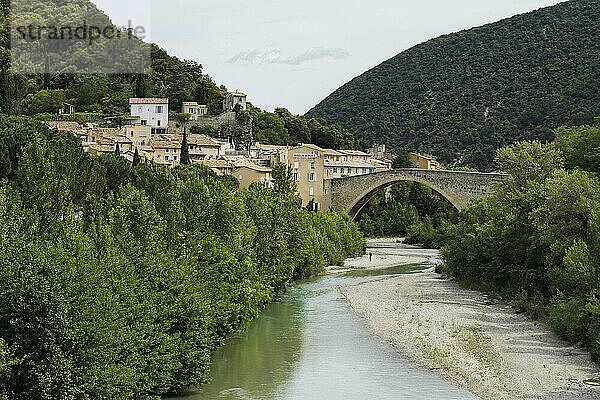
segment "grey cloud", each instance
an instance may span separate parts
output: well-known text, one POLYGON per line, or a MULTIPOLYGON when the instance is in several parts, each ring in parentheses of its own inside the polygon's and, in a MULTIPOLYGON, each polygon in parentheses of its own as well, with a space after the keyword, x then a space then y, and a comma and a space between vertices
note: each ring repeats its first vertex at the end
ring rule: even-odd
POLYGON ((307 62, 327 58, 331 58, 335 60, 341 60, 351 56, 347 49, 339 48, 323 48, 319 47, 308 50, 301 54, 293 56, 286 56, 282 54, 281 50, 266 50, 262 51, 256 50, 251 50, 238 53, 227 61, 230 64, 273 64, 296 65, 300 65, 307 62))

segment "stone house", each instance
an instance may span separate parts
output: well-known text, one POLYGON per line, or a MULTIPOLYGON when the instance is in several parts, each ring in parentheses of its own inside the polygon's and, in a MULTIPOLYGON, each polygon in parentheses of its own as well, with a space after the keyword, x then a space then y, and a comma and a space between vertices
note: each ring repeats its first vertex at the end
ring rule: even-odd
POLYGON ((185 114, 190 114, 190 121, 196 121, 200 118, 208 116, 209 110, 207 105, 200 105, 196 102, 182 102, 182 108, 181 112, 185 114))
MULTIPOLYGON (((208 136, 200 134, 191 134, 187 136, 187 140, 190 157, 191 161, 198 160, 202 160, 208 158, 216 158, 220 156, 222 148, 222 144, 217 142, 213 140, 208 136)), ((180 138, 182 141, 182 136, 180 138)))
POLYGON ((238 104, 242 110, 245 111, 247 110, 247 95, 238 91, 234 91, 236 92, 231 92, 227 93, 223 101, 223 111, 228 112, 233 111, 238 104))

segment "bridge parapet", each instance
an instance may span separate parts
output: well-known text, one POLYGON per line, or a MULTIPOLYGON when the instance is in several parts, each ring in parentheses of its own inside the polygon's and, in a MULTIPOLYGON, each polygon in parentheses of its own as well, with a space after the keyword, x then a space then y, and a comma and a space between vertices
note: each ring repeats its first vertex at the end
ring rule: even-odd
POLYGON ((329 192, 331 199, 331 210, 337 212, 348 212, 353 218, 357 215, 376 192, 395 183, 403 181, 411 181, 424 184, 437 192, 447 199, 459 210, 463 210, 471 200, 483 198, 490 196, 492 192, 492 185, 501 182, 508 176, 503 174, 453 171, 413 169, 398 169, 379 173, 356 176, 332 180, 329 192))

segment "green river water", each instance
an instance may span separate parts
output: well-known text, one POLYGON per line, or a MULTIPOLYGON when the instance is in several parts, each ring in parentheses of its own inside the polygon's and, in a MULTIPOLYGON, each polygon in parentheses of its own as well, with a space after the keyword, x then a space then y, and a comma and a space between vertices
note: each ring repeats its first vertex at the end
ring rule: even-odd
POLYGON ((358 271, 321 277, 292 287, 282 302, 273 304, 266 309, 262 316, 252 323, 247 331, 232 339, 215 353, 212 369, 212 383, 179 399, 196 400, 220 399, 237 400, 361 400, 372 399, 385 400, 416 399, 475 399, 475 396, 398 354, 390 345, 381 342, 369 332, 364 323, 352 310, 339 291, 339 287, 385 278, 385 276, 415 272, 427 266, 399 267, 376 271, 358 271))

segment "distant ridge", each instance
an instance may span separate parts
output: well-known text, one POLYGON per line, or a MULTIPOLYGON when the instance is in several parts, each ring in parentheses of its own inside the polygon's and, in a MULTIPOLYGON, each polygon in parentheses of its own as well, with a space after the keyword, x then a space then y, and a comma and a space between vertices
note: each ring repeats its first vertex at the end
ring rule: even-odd
POLYGON ((594 116, 600 115, 600 0, 572 0, 563 3, 480 27, 440 37, 414 47, 370 70, 341 87, 308 112, 308 117, 319 117, 331 122, 337 122, 354 131, 359 139, 365 138, 371 142, 385 142, 394 150, 416 150, 437 155, 442 161, 492 170, 495 150, 520 139, 552 139, 552 129, 558 126, 591 123, 594 116))

